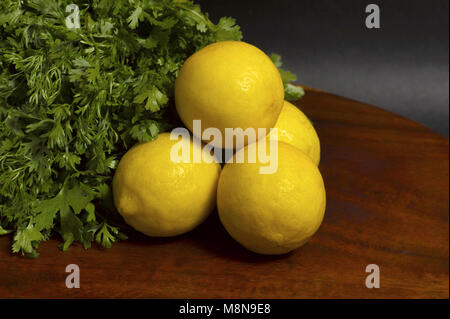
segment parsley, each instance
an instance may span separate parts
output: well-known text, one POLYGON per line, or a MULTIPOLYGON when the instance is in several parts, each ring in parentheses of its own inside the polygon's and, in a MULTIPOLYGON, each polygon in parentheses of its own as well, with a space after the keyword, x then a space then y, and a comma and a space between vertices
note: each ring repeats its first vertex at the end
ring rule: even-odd
POLYGON ((282 60, 280 55, 276 54, 272 54, 270 57, 273 62, 280 72, 283 82, 285 89, 285 99, 289 101, 294 101, 300 99, 305 94, 303 88, 299 86, 292 85, 290 82, 293 82, 297 80, 297 76, 289 71, 282 69, 282 60))
MULTIPOLYGON (((184 0, 1 0, 0 5, 0 235, 13 233, 12 252, 37 257, 38 244, 58 232, 62 239, 61 249, 66 250, 73 242, 78 242, 88 249, 94 241, 105 248, 126 237, 118 230, 127 228, 112 207, 110 186, 114 170, 123 153, 136 143, 151 140, 177 123, 173 110, 173 86, 179 70, 187 57, 210 43, 226 40, 239 40, 243 37, 233 18, 221 18, 216 25, 192 1, 184 0), (67 29, 65 22, 67 5, 73 3, 79 7, 81 29, 67 29)), ((281 70, 286 89, 286 99, 298 98, 303 94, 302 90, 287 83, 296 77, 287 71, 281 70)), ((280 57, 275 56, 276 66, 281 66, 280 57)))

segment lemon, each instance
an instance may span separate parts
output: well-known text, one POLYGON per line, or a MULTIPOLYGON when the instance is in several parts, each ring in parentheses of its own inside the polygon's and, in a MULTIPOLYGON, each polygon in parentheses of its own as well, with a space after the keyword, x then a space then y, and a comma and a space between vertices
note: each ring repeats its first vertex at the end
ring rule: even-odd
POLYGON ((220 174, 220 165, 214 162, 208 163, 204 159, 199 163, 192 163, 193 149, 202 147, 188 139, 178 141, 170 140, 170 133, 163 133, 154 141, 139 144, 130 149, 120 161, 113 180, 113 192, 115 206, 128 224, 145 235, 162 237, 178 235, 190 231, 202 222, 215 207, 217 185, 220 174), (191 163, 177 163, 171 160, 171 151, 176 143, 188 144, 186 149, 190 149, 191 163))
MULTIPOLYGON (((282 81, 279 71, 268 56, 258 48, 244 42, 234 41, 224 41, 209 45, 197 52, 187 59, 180 71, 175 84, 175 98, 177 111, 184 124, 193 132, 193 120, 201 120, 203 130, 209 128, 218 128, 222 134, 222 140, 213 139, 203 136, 197 136, 217 147, 224 147, 225 128, 255 129, 256 133, 258 128, 270 129, 275 125, 283 104, 284 96, 284 90, 282 81)), ((256 136, 245 140, 246 144, 251 143, 262 136, 256 136)))
MULTIPOLYGON (((278 140, 292 145, 298 148, 307 154, 317 166, 320 161, 320 154, 321 150, 320 145, 320 141, 316 131, 306 115, 296 107, 289 102, 285 101, 279 117, 275 126, 278 130, 278 140)), ((270 138, 274 138, 272 134, 270 138)))
MULTIPOLYGON (((220 177, 217 194, 217 202, 220 219, 225 228, 234 239, 251 251, 262 254, 281 254, 286 253, 299 247, 308 241, 318 229, 323 219, 326 205, 326 198, 324 184, 318 168, 305 153, 286 143, 278 142, 278 170, 273 174, 260 174, 260 163, 247 163, 227 163, 223 169, 220 177)), ((254 143, 238 151, 235 157, 241 152, 247 153, 255 150, 259 143, 254 143)))

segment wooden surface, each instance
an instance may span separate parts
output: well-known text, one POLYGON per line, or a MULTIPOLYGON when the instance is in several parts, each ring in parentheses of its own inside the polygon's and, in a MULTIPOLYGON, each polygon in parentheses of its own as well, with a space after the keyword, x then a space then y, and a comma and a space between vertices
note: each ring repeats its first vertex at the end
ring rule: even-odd
POLYGON ((10 254, 11 236, 0 237, 0 298, 23 297, 77 298, 81 297, 118 298, 449 298, 449 147, 448 140, 416 123, 374 107, 314 90, 308 90, 306 97, 297 103, 314 122, 322 143, 322 161, 320 166, 327 189, 328 202, 324 222, 316 235, 303 247, 288 255, 275 257, 260 256, 247 251, 232 240, 221 226, 216 214, 191 233, 172 239, 154 239, 135 234, 127 241, 115 245, 109 250, 92 249, 85 251, 79 244, 64 252, 58 251, 56 239, 42 244, 39 249, 41 255, 36 261, 10 254), (78 264, 81 271, 81 289, 67 289, 65 285, 65 267, 69 264, 78 264), (368 264, 377 264, 380 268, 380 289, 365 288, 365 269, 368 264))

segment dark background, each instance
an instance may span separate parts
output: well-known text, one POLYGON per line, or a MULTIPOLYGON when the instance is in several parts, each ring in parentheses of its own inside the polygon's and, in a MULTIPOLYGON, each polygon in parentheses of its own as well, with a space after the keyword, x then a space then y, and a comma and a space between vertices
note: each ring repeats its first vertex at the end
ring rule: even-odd
POLYGON ((285 68, 295 72, 299 78, 298 83, 375 105, 402 115, 421 123, 448 137, 449 121, 449 0, 418 1, 414 0, 386 0, 382 1, 338 0, 196 0, 216 23, 221 16, 230 16, 236 18, 243 31, 244 40, 259 47, 267 53, 275 52, 282 55, 285 68), (365 7, 372 3, 380 5, 381 29, 367 29, 365 25, 365 7))

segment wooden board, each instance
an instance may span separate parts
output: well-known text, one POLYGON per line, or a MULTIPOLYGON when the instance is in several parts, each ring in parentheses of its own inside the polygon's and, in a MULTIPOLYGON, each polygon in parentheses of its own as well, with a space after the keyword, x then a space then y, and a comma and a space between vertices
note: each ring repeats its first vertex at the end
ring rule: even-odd
POLYGON ((321 140, 323 150, 320 168, 327 188, 328 203, 324 222, 316 235, 304 247, 287 255, 274 257, 257 255, 245 250, 226 233, 215 214, 192 233, 169 239, 155 239, 133 234, 129 240, 115 245, 109 250, 91 249, 86 251, 77 244, 64 253, 58 250, 58 238, 40 245, 40 257, 35 261, 10 254, 11 236, 0 237, 0 297, 55 298, 312 298, 449 298, 449 140, 416 123, 377 108, 322 92, 309 89, 304 99, 297 103, 314 122, 321 140), (81 289, 67 289, 65 285, 65 269, 67 264, 78 264, 81 271, 81 289), (380 289, 368 289, 365 285, 367 264, 377 264, 380 268, 380 289))

